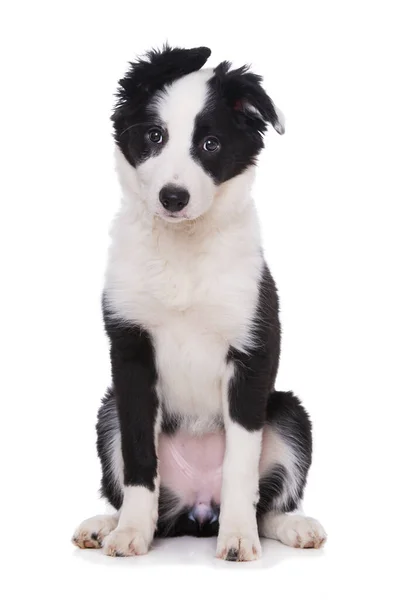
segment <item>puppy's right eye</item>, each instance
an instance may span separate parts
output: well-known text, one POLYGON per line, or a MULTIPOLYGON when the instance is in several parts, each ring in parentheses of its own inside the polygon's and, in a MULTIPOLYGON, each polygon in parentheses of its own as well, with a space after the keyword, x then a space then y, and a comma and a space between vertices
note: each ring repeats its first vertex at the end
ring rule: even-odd
POLYGON ((153 128, 148 131, 148 138, 152 143, 157 144, 161 144, 163 140, 163 136, 162 131, 158 128, 153 128))

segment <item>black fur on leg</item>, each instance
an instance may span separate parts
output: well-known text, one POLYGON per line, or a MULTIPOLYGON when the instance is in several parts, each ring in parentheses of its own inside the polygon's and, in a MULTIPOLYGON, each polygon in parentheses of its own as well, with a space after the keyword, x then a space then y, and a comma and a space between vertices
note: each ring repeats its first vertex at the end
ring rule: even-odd
POLYGON ((123 492, 119 483, 115 479, 112 466, 112 449, 115 437, 120 435, 119 421, 114 393, 112 389, 108 389, 103 399, 98 414, 98 418, 96 426, 97 438, 97 451, 101 464, 102 470, 101 489, 100 487, 101 496, 105 498, 115 509, 119 510, 122 506, 123 492))
POLYGON ((306 411, 297 397, 291 392, 281 392, 275 391, 270 394, 267 405, 267 422, 281 437, 287 443, 296 459, 296 473, 291 475, 283 465, 277 464, 260 479, 260 497, 257 508, 257 516, 259 517, 272 510, 287 512, 295 510, 302 498, 312 457, 312 424, 306 411), (292 480, 290 486, 288 486, 290 476, 292 480), (290 494, 286 493, 290 488, 290 494))

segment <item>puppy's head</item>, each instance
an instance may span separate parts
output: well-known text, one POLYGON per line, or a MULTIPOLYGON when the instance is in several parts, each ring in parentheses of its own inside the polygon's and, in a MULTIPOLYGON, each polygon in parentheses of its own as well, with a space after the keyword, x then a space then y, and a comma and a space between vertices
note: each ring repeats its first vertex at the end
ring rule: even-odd
POLYGON ((149 212, 171 222, 196 219, 207 211, 212 205, 220 185, 242 173, 252 165, 263 146, 263 135, 269 123, 280 133, 284 132, 283 121, 273 103, 261 86, 261 77, 250 72, 247 67, 232 70, 229 62, 222 62, 215 70, 201 69, 211 53, 208 48, 181 49, 165 47, 162 51, 148 52, 146 59, 132 64, 126 76, 119 82, 118 101, 113 117, 116 142, 130 168, 135 170, 141 196, 149 212))

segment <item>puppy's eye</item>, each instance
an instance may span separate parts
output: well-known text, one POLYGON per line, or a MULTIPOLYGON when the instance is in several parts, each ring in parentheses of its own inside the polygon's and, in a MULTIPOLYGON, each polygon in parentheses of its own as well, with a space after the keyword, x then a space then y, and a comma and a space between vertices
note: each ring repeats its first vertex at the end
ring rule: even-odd
POLYGON ((155 144, 161 144, 163 141, 163 136, 162 131, 158 128, 153 128, 148 131, 148 137, 151 142, 155 144))
POLYGON ((210 136, 205 139, 202 148, 207 152, 215 152, 219 150, 220 148, 220 144, 219 140, 215 137, 214 136, 210 136))

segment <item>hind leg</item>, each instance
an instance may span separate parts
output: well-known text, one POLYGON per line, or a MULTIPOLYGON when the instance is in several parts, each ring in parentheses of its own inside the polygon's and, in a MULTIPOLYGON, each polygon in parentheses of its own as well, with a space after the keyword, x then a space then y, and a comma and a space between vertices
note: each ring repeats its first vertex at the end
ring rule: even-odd
POLYGON ((309 468, 311 463, 312 445, 311 424, 306 412, 297 398, 291 392, 274 392, 270 397, 267 410, 267 424, 264 431, 263 446, 260 467, 261 472, 260 487, 260 498, 258 506, 258 527, 261 536, 278 540, 287 545, 300 548, 320 548, 327 538, 325 531, 318 521, 302 514, 300 507, 309 468))
POLYGON ((73 535, 72 542, 80 548, 85 549, 101 548, 103 541, 103 539, 117 527, 119 515, 118 513, 112 515, 99 515, 88 519, 82 522, 73 535))
POLYGON ((105 396, 98 414, 97 431, 97 448, 102 467, 101 495, 117 510, 113 515, 99 515, 83 521, 76 530, 71 541, 80 548, 102 548, 104 538, 117 528, 119 517, 119 510, 122 504, 122 467, 121 443, 117 411, 113 392, 109 390, 105 396))
POLYGON ((327 536, 325 531, 321 524, 315 519, 306 516, 296 510, 294 513, 270 513, 265 515, 262 519, 260 525, 260 534, 264 537, 274 539, 279 541, 286 545, 297 548, 319 548, 325 543, 327 536))

